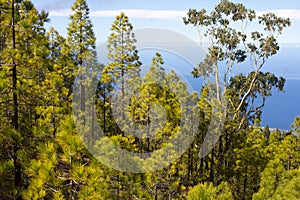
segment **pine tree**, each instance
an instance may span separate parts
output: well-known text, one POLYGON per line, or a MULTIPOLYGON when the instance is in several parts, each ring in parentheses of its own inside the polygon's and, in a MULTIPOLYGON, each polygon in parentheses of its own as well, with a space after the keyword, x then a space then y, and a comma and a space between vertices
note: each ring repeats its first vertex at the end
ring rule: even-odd
MULTIPOLYGON (((136 40, 133 32, 133 27, 128 18, 124 13, 122 13, 116 17, 116 19, 111 28, 112 33, 110 35, 108 39, 108 58, 110 61, 108 65, 104 69, 102 75, 102 81, 105 85, 109 85, 113 84, 115 93, 119 89, 120 94, 105 94, 106 97, 111 98, 113 103, 110 107, 114 110, 115 114, 114 115, 115 119, 113 120, 122 124, 122 126, 126 126, 125 106, 126 104, 125 99, 126 95, 131 95, 129 94, 133 91, 129 89, 134 89, 133 84, 138 85, 139 81, 140 63, 139 59, 138 52, 135 46, 136 40)), ((111 132, 107 134, 113 135, 121 133, 124 136, 126 133, 124 131, 112 128, 112 131, 116 130, 117 132, 113 133, 111 132)), ((108 125, 104 124, 105 128, 108 125)))
MULTIPOLYGON (((76 89, 80 89, 80 111, 84 120, 86 113, 86 105, 90 102, 85 98, 86 89, 86 85, 90 80, 85 79, 84 73, 94 72, 96 63, 95 38, 91 21, 89 18, 89 9, 85 0, 79 0, 74 3, 72 9, 74 13, 70 17, 71 21, 68 28, 68 37, 66 41, 53 30, 49 31, 50 49, 50 58, 52 61, 52 66, 55 70, 51 81, 59 80, 60 85, 54 85, 57 97, 55 101, 57 104, 61 98, 65 104, 57 106, 62 111, 66 108, 63 113, 63 119, 60 120, 55 136, 52 142, 56 148, 56 169, 52 171, 49 177, 53 179, 51 188, 46 181, 43 190, 45 191, 44 196, 57 196, 68 199, 77 198, 84 198, 88 197, 92 199, 101 199, 105 192, 100 192, 104 187, 103 181, 101 181, 101 167, 87 150, 83 143, 81 135, 76 131, 74 122, 70 111, 71 103, 70 105, 71 90, 76 89), (74 77, 78 73, 80 78, 79 85, 73 85, 74 77), (55 79, 55 75, 60 79, 55 79)), ((81 126, 77 130, 82 132, 82 124, 85 128, 87 126, 76 119, 76 125, 81 126)), ((92 129, 92 127, 87 128, 92 129)))
POLYGON ((293 134, 289 133, 283 133, 279 131, 276 131, 271 133, 269 141, 269 145, 264 149, 266 155, 267 165, 263 171, 261 175, 261 179, 259 191, 253 195, 253 199, 266 199, 270 198, 275 199, 297 199, 299 195, 296 188, 300 185, 297 185, 297 178, 299 171, 299 165, 300 161, 299 150, 300 143, 299 142, 299 138, 293 134))
MULTIPOLYGON (((146 182, 142 184, 147 186, 149 194, 153 195, 155 199, 179 198, 181 193, 185 188, 180 179, 184 176, 185 170, 182 158, 175 160, 173 164, 166 163, 165 156, 169 159, 173 159, 174 144, 170 144, 172 140, 180 135, 185 135, 184 129, 191 130, 192 127, 186 127, 188 123, 181 127, 180 121, 187 116, 181 116, 185 114, 182 109, 190 109, 184 102, 197 102, 198 98, 188 93, 186 84, 181 79, 174 71, 166 72, 163 67, 163 58, 157 52, 153 59, 149 70, 142 79, 137 95, 132 96, 131 108, 129 109, 133 120, 138 126, 140 137, 137 141, 137 151, 143 153, 153 152, 152 158, 147 159, 147 165, 152 172, 156 166, 165 166, 163 170, 158 170, 152 173, 148 173, 146 182), (166 155, 166 152, 161 148, 167 148, 170 154, 166 155), (180 104, 179 99, 181 100, 182 105, 180 104)), ((185 145, 184 139, 179 141, 183 144, 176 145, 185 145)), ((189 114, 193 113, 192 110, 189 114)))
POLYGON ((108 39, 108 58, 110 62, 105 68, 103 74, 103 82, 117 82, 121 83, 121 90, 123 96, 125 92, 125 75, 130 76, 137 75, 140 70, 139 68, 141 64, 139 60, 138 52, 135 46, 136 40, 133 32, 133 27, 129 21, 128 17, 123 13, 122 13, 116 17, 116 19, 111 28, 112 33, 110 35, 108 39))
MULTIPOLYGON (((44 26, 48 19, 48 15, 45 11, 38 12, 30 0, 0 0, 0 178, 0 199, 203 199, 300 199, 299 168, 300 163, 299 116, 295 119, 290 131, 271 131, 267 128, 259 127, 262 105, 255 107, 253 103, 261 96, 263 104, 274 88, 283 91, 284 79, 269 73, 258 70, 228 78, 227 89, 224 94, 230 98, 229 109, 220 140, 213 151, 206 158, 199 158, 198 153, 209 127, 214 109, 219 105, 221 92, 219 87, 211 88, 204 84, 199 100, 198 94, 189 94, 187 86, 175 72, 164 70, 162 56, 157 52, 154 57, 150 69, 144 77, 140 78, 140 64, 133 32, 133 28, 125 14, 121 13, 113 24, 108 46, 110 63, 104 67, 97 63, 95 49, 95 38, 86 1, 77 0, 73 7, 74 14, 70 16, 71 21, 68 31, 68 39, 63 38, 53 27, 47 33, 44 26), (164 168, 153 172, 141 173, 121 172, 103 165, 87 150, 86 145, 95 145, 101 153, 106 152, 109 158, 117 158, 120 166, 127 167, 128 162, 138 170, 153 170, 153 166, 164 166, 164 168), (186 153, 175 160, 172 156, 181 145, 185 145, 191 130, 198 130, 198 134, 186 153), (148 158, 116 157, 115 149, 106 144, 113 144, 128 152, 141 153, 153 153, 148 158), (72 93, 73 89, 80 89, 79 120, 73 118, 71 100, 77 93, 72 93), (98 133, 94 131, 96 120, 88 105, 97 104, 96 111, 100 124, 107 136, 98 140, 98 133), (95 98, 85 98, 89 92, 88 84, 100 78, 97 69, 104 70, 97 88, 95 98), (181 121, 189 117, 185 111, 195 114, 194 119, 199 119, 197 103, 200 109, 200 124, 196 121, 181 121), (139 135, 130 135, 132 130, 139 130, 139 135), (177 137, 181 140, 175 144, 170 142, 177 137), (165 159, 166 155, 173 162, 169 164, 165 159), (123 113, 115 118, 114 112, 123 113), (79 80, 73 81, 78 72, 79 80), (119 94, 113 94, 114 90, 120 90, 119 94), (121 102, 123 106, 117 105, 113 102, 121 102), (116 123, 123 122, 123 127, 116 123), (182 106, 182 101, 188 104, 182 106)), ((209 16, 203 11, 190 10, 187 23, 208 27, 216 41, 209 50, 209 54, 194 72, 195 77, 212 73, 216 75, 216 86, 220 80, 219 62, 227 61, 229 71, 233 64, 243 62, 246 54, 259 57, 255 66, 262 67, 269 57, 276 54, 279 47, 273 34, 281 34, 283 29, 290 25, 290 21, 271 14, 256 17, 255 12, 247 9, 242 4, 235 4, 228 1, 222 1, 209 16), (240 32, 230 26, 231 21, 238 22, 247 19, 251 21, 256 19, 265 29, 266 35, 256 32, 250 33, 252 43, 248 43, 249 37, 246 32, 240 32), (245 51, 239 48, 243 46, 245 51)), ((225 113, 216 113, 220 116, 225 113)))
POLYGON ((71 21, 68 27, 68 36, 67 40, 74 63, 78 66, 83 66, 85 59, 90 58, 87 56, 91 56, 92 53, 95 53, 95 44, 96 40, 95 35, 93 30, 93 26, 89 16, 89 9, 87 4, 85 0, 76 0, 72 8, 73 14, 69 16, 71 21))
POLYGON ((46 35, 48 42, 48 53, 46 66, 48 70, 44 77, 44 79, 40 85, 43 96, 39 101, 39 106, 36 107, 36 111, 40 118, 36 120, 37 122, 35 129, 35 136, 36 140, 35 144, 37 148, 36 153, 36 157, 32 159, 30 164, 27 168, 26 173, 30 178, 28 189, 23 193, 24 199, 35 199, 58 195, 60 193, 57 189, 60 184, 62 184, 62 181, 56 178, 57 172, 57 166, 59 163, 59 156, 58 149, 60 148, 56 141, 57 134, 60 132, 60 124, 63 119, 70 114, 71 110, 70 99, 70 89, 68 83, 71 76, 70 70, 67 68, 72 68, 72 60, 62 53, 65 43, 65 39, 56 32, 52 27, 46 35))
POLYGON ((234 150, 236 155, 236 161, 234 171, 236 178, 233 180, 240 183, 237 184, 237 190, 240 190, 234 195, 240 195, 236 198, 242 198, 251 199, 252 195, 258 190, 260 181, 261 173, 267 165, 268 160, 265 154, 265 150, 267 146, 267 139, 260 128, 254 128, 249 130, 245 130, 244 133, 247 137, 245 141, 240 148, 237 148, 234 150))
POLYGON ((35 144, 36 140, 35 135, 35 131, 36 121, 39 117, 35 110, 42 96, 40 88, 42 82, 47 71, 46 65, 47 47, 47 41, 45 34, 44 23, 48 21, 48 14, 43 11, 39 13, 30 1, 9 1, 5 2, 1 1, 1 27, 7 27, 5 30, 1 28, 1 67, 2 83, 5 87, 1 88, 1 93, 5 94, 5 98, 1 98, 1 118, 3 118, 3 123, 0 129, 2 141, 1 142, 2 149, 1 150, 1 161, 4 167, 3 176, 1 182, 4 194, 0 194, 4 198, 21 198, 22 189, 28 184, 28 178, 25 173, 25 168, 28 164, 30 159, 35 156, 35 144), (10 182, 14 182, 13 186, 10 182))
POLYGON ((87 73, 88 69, 92 66, 87 66, 88 63, 96 58, 95 44, 96 40, 95 35, 93 30, 93 26, 89 16, 89 9, 86 0, 76 0, 72 8, 73 13, 70 17, 71 22, 68 27, 68 36, 67 41, 69 49, 67 50, 70 54, 77 69, 76 68, 74 72, 76 75, 79 71, 80 85, 80 109, 83 115, 82 119, 84 124, 85 124, 86 104, 87 104, 86 99, 86 84, 87 84, 83 74, 87 73))
MULTIPOLYGON (((76 73, 85 73, 94 70, 95 58, 95 40, 91 22, 88 16, 89 11, 85 1, 76 1, 73 7, 75 14, 70 16, 71 22, 68 31, 67 41, 52 28, 47 34, 48 42, 48 67, 49 71, 45 76, 42 86, 45 92, 41 105, 37 109, 38 114, 42 116, 37 127, 37 131, 44 132, 44 137, 40 140, 45 142, 38 144, 37 154, 39 161, 32 161, 27 174, 32 177, 30 183, 28 190, 24 196, 29 199, 36 198, 82 198, 101 199, 105 193, 102 189, 106 188, 104 183, 101 179, 101 167, 86 149, 78 133, 75 129, 75 125, 71 114, 71 104, 72 90, 78 86, 73 84, 76 73)), ((85 85, 88 80, 81 80, 79 87, 81 96, 81 110, 84 117, 85 113, 85 85)))
POLYGON ((221 184, 216 187, 211 183, 209 183, 199 184, 190 190, 187 197, 188 200, 200 200, 198 199, 205 200, 217 199, 224 200, 229 200, 233 199, 233 197, 229 187, 227 183, 226 182, 222 182, 221 184))

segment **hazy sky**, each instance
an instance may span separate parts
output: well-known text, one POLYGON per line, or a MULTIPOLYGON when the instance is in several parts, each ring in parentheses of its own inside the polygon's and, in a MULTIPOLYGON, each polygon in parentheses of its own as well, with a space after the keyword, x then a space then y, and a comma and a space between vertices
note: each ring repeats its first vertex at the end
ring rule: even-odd
MULTIPOLYGON (((110 31, 110 27, 116 15, 123 11, 130 17, 130 20, 135 29, 144 28, 164 28, 176 31, 186 35, 196 41, 198 41, 198 35, 195 28, 188 26, 188 27, 183 24, 182 20, 189 8, 193 8, 200 9, 204 8, 210 11, 220 0, 189 0, 185 1, 181 0, 102 0, 87 0, 89 6, 91 11, 91 16, 97 38, 97 43, 99 44, 106 41, 110 31)), ((292 20, 292 27, 285 30, 283 35, 279 38, 279 42, 284 43, 300 43, 300 0, 294 0, 277 1, 271 0, 243 0, 237 1, 233 1, 242 3, 248 7, 262 12, 267 11, 271 11, 283 17, 290 17, 292 20)), ((58 0, 50 1, 32 0, 38 9, 43 9, 50 12, 51 23, 47 26, 52 26, 59 30, 61 34, 66 35, 67 31, 66 30, 69 22, 68 17, 70 13, 70 10, 75 0, 58 0)))

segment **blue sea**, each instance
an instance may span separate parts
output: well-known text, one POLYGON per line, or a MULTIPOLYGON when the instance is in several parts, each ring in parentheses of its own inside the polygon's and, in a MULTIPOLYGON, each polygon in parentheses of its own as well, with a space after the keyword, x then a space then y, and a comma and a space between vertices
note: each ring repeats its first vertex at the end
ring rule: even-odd
POLYGON ((273 128, 278 128, 286 130, 290 130, 290 125, 294 120, 296 116, 300 116, 300 80, 296 80, 288 79, 285 85, 285 92, 280 92, 274 91, 272 96, 267 99, 265 106, 263 110, 262 121, 262 125, 264 126, 268 125, 273 128))

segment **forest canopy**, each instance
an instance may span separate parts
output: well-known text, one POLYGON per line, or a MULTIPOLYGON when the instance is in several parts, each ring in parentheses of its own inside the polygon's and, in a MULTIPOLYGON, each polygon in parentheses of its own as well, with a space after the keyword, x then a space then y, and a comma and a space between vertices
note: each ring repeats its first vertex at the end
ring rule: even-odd
POLYGON ((73 5, 65 38, 54 28, 45 28, 50 21, 48 12, 38 10, 30 0, 0 0, 0 172, 0 199, 185 199, 300 199, 300 155, 299 148, 300 118, 296 116, 290 130, 275 130, 260 125, 262 109, 274 90, 284 91, 285 79, 263 70, 269 58, 276 55, 280 48, 277 39, 291 23, 290 19, 281 18, 272 13, 260 15, 241 4, 224 0, 217 4, 212 11, 191 9, 183 17, 183 24, 196 27, 202 40, 209 41, 206 55, 191 72, 194 77, 205 81, 198 93, 190 93, 187 85, 175 71, 164 69, 164 58, 159 50, 154 54, 149 69, 145 75, 141 77, 141 61, 134 32, 134 27, 126 13, 120 13, 112 24, 108 40, 108 64, 100 63, 97 58, 96 39, 90 15, 90 10, 86 0, 76 0, 73 5), (203 157, 205 149, 202 145, 208 132, 218 136, 218 140, 207 140, 215 147, 203 157), (247 73, 233 74, 231 69, 247 61, 251 60, 247 73), (221 130, 210 128, 213 119, 223 119, 221 130), (249 30, 249 24, 259 26, 260 30, 249 30), (126 152, 117 156, 116 146, 126 152), (95 83, 95 91, 90 91, 90 83, 95 83), (140 130, 134 135, 128 130, 140 130), (193 131, 193 140, 187 141, 193 131), (117 170, 124 166, 127 170, 117 170), (226 112, 221 109, 225 104, 226 112), (181 147, 188 144, 187 149, 181 147))

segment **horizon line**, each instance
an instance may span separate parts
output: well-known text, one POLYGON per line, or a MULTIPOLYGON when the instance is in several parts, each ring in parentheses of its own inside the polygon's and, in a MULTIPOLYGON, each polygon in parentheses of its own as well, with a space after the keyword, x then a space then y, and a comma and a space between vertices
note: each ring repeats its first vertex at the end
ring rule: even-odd
MULTIPOLYGON (((115 17, 121 13, 122 12, 127 13, 125 14, 132 18, 147 19, 181 19, 187 14, 188 10, 163 10, 143 9, 119 9, 115 10, 101 10, 91 11, 90 13, 90 17, 110 18, 115 17)), ((256 11, 257 15, 262 15, 266 13, 273 13, 280 17, 293 19, 300 20, 300 9, 276 9, 274 10, 268 10, 256 11)), ((73 12, 71 9, 62 9, 58 10, 49 10, 49 16, 52 17, 66 17, 70 16, 73 12)))

